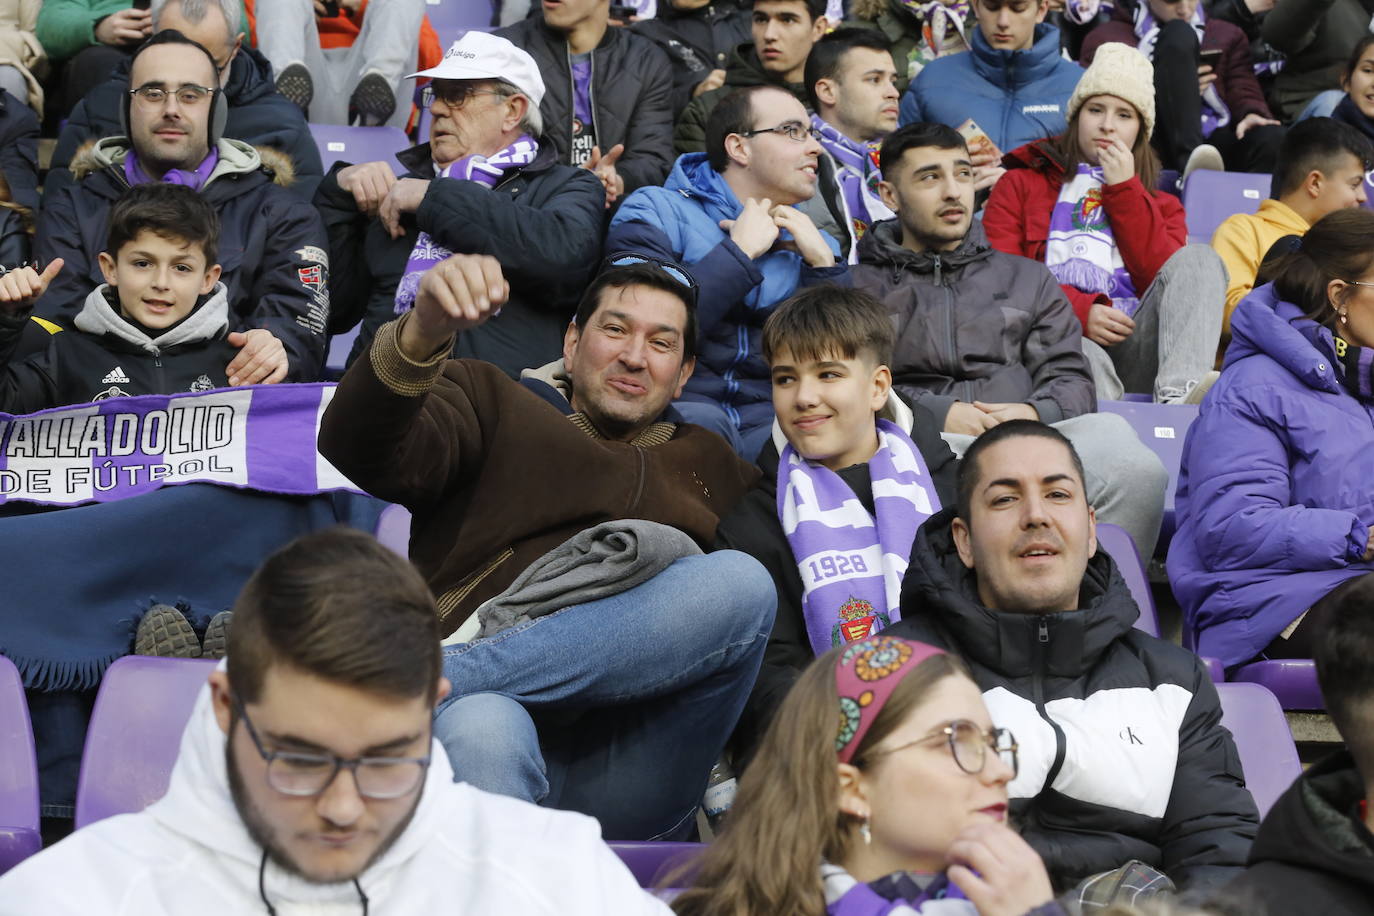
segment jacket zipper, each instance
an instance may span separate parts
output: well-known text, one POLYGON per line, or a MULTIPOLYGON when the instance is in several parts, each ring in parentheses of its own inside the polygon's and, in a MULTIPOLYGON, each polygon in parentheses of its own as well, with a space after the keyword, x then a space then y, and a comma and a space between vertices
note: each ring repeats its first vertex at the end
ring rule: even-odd
POLYGON ((1047 774, 1043 788, 1051 788, 1062 768, 1066 755, 1066 737, 1061 727, 1049 716, 1046 708, 1044 690, 1044 681, 1049 640, 1048 617, 1039 614, 1036 618, 1037 636, 1033 648, 1033 698, 1038 713, 1051 727, 1055 733, 1056 749, 1054 761, 1047 774))
MULTIPOLYGON (((933 277, 935 285, 943 291, 945 304, 944 313, 946 329, 947 345, 946 352, 950 354, 957 354, 955 335, 955 327, 953 317, 956 305, 950 288, 943 283, 943 262, 939 254, 932 255, 934 268, 933 277)), ((949 368, 952 375, 957 366, 953 364, 949 368)), ((971 391, 971 382, 964 385, 971 391)), ((966 399, 971 402, 972 397, 966 399)))

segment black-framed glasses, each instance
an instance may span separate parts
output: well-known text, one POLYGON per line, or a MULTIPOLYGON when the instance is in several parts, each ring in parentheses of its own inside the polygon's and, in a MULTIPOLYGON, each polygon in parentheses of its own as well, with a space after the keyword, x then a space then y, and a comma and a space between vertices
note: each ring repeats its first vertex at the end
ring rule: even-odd
POLYGON ((266 750, 238 695, 231 693, 236 712, 243 722, 256 749, 267 765, 267 784, 275 790, 287 796, 306 797, 319 795, 330 786, 341 769, 351 770, 359 795, 378 800, 391 800, 407 795, 419 786, 431 761, 431 757, 363 757, 344 759, 334 755, 266 750))
POLYGON ((680 265, 674 262, 636 253, 622 252, 610 255, 603 263, 603 269, 618 268, 639 265, 650 265, 690 291, 694 304, 698 293, 698 285, 692 276, 680 265))
POLYGON ((436 99, 440 100, 450 109, 460 109, 471 97, 479 95, 491 95, 502 96, 506 94, 499 90, 466 81, 446 81, 436 80, 421 89, 421 108, 430 108, 436 99))
POLYGON ((796 122, 789 122, 774 127, 754 129, 742 132, 738 135, 746 138, 750 138, 760 134, 771 133, 780 134, 795 142, 803 142, 809 137, 818 141, 822 138, 820 132, 813 127, 796 122))
POLYGON ((129 90, 130 95, 134 96, 136 100, 150 108, 158 108, 164 106, 168 97, 174 95, 179 105, 185 107, 196 107, 205 103, 211 99, 217 90, 194 84, 185 84, 172 91, 158 86, 148 85, 129 90))
POLYGON ((912 747, 942 740, 946 741, 956 764, 967 774, 976 775, 982 772, 986 764, 988 749, 992 750, 1010 767, 1014 775, 1019 772, 1018 745, 1009 729, 993 728, 985 732, 975 722, 960 719, 952 721, 933 733, 898 746, 876 750, 867 756, 878 756, 890 754, 912 747))

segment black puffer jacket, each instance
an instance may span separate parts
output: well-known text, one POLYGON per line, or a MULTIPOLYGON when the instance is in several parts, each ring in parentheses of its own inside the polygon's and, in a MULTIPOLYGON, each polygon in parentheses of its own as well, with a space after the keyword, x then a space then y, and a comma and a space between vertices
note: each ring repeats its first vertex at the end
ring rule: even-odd
POLYGON ((1374 835, 1359 821, 1358 806, 1365 797, 1365 785, 1349 753, 1342 751, 1310 768, 1281 796, 1262 823, 1244 874, 1225 889, 1226 895, 1239 901, 1263 901, 1269 913, 1311 916, 1340 916, 1369 912, 1374 903, 1374 835))
POLYGON ((952 252, 912 252, 901 245, 897 219, 876 223, 858 243, 859 264, 852 269, 853 284, 882 301, 897 321, 897 339, 892 365, 894 384, 903 394, 932 412, 943 426, 953 402, 1028 402, 1046 423, 1059 422, 1097 409, 1093 383, 1081 346, 1081 327, 1062 291, 1043 264, 993 250, 979 221, 974 221, 960 246, 952 252))
MULTIPOLYGON (((301 109, 276 91, 271 65, 258 50, 244 46, 233 60, 224 92, 229 104, 224 136, 242 141, 256 147, 273 147, 290 157, 296 177, 290 189, 306 200, 310 199, 322 175, 322 165, 318 150, 301 109)), ((125 132, 120 121, 120 110, 128 84, 130 61, 126 59, 120 61, 108 79, 91 90, 72 110, 60 132, 45 185, 45 194, 72 181, 68 166, 79 147, 89 140, 120 135, 125 132)))
POLYGON ((12 201, 32 209, 38 208, 39 196, 37 191, 38 177, 37 148, 40 125, 37 116, 23 101, 0 89, 0 170, 10 187, 12 201))
MULTIPOLYGON (((733 741, 738 759, 751 757, 789 688, 815 656, 807 635, 802 601, 803 587, 797 562, 779 520, 777 507, 778 427, 774 425, 774 437, 764 447, 757 462, 763 474, 737 506, 718 526, 714 549, 734 549, 750 554, 766 568, 774 580, 778 598, 777 611, 761 668, 734 733, 733 741)), ((940 435, 940 426, 924 408, 890 404, 880 415, 905 427, 925 462, 942 505, 954 505, 957 458, 940 435)), ((872 481, 867 463, 842 469, 838 473, 872 514, 873 510, 872 481)))
MULTIPOLYGON (((604 154, 619 143, 625 147, 616 169, 625 183, 625 194, 645 185, 661 185, 672 163, 673 93, 671 64, 663 50, 650 40, 622 27, 608 27, 600 44, 592 52, 591 98, 597 143, 604 154)), ((541 141, 551 141, 562 163, 568 164, 572 145, 573 89, 568 46, 563 35, 545 26, 541 14, 494 32, 528 52, 538 64, 547 91, 540 105, 544 131, 541 141)))
MULTIPOLYGON (((558 164, 552 146, 544 143, 532 164, 506 173, 494 190, 474 181, 433 180, 417 212, 401 219, 405 235, 393 240, 379 221, 358 211, 353 196, 338 186, 337 174, 347 163, 337 164, 320 184, 315 200, 330 238, 332 330, 338 332, 364 322, 352 357, 365 351, 380 325, 395 318, 394 305, 397 288, 421 228, 450 251, 495 255, 511 288, 511 297, 498 316, 459 336, 454 355, 491 361, 514 378, 524 369, 559 359, 563 335, 581 293, 598 268, 604 195, 601 184, 589 171, 558 164)), ((435 174, 427 143, 397 156, 411 178, 430 180, 435 174)))
POLYGON ((635 23, 632 30, 658 43, 667 53, 673 66, 673 113, 676 118, 692 100, 692 91, 712 70, 725 69, 728 56, 734 47, 750 39, 750 10, 739 8, 733 0, 713 0, 701 8, 679 10, 670 2, 660 3, 655 17, 635 23))
POLYGON ((1010 786, 1012 814, 1061 891, 1085 877, 1138 859, 1163 870, 1179 885, 1216 886, 1236 876, 1244 863, 1259 822, 1255 804, 1244 784, 1238 753, 1229 733, 1220 724, 1221 710, 1216 690, 1196 655, 1132 628, 1139 612, 1113 560, 1101 551, 1089 560, 1080 592, 1080 610, 1043 614, 993 612, 979 603, 975 577, 960 561, 949 529, 955 510, 946 509, 929 519, 918 532, 901 593, 902 619, 887 632, 954 649, 967 661, 995 723, 1012 731, 1020 747, 1019 774, 1010 786))
POLYGON ((744 42, 734 48, 727 61, 725 83, 720 87, 705 93, 692 101, 681 114, 674 129, 673 142, 676 153, 704 152, 706 123, 712 110, 725 96, 738 89, 757 85, 775 85, 790 92, 810 111, 811 105, 803 83, 782 83, 763 68, 752 42, 744 42))

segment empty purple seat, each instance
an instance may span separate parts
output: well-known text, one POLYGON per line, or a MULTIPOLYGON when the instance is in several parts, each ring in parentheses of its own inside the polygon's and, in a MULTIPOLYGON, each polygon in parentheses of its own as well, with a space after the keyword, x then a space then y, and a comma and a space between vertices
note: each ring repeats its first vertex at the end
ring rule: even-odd
POLYGON ((352 328, 331 337, 325 362, 326 378, 332 380, 336 380, 342 377, 348 358, 353 347, 360 334, 361 322, 352 328))
POLYGON ((1234 736, 1244 772, 1245 779, 1262 817, 1267 813, 1277 799, 1303 771, 1296 747, 1280 704, 1272 693, 1255 683, 1228 683, 1217 685, 1223 713, 1222 723, 1234 736))
MULTIPOLYGON (((310 130, 321 157, 326 174, 336 162, 343 161, 353 164, 375 161, 391 162, 396 154, 408 148, 411 144, 404 131, 397 127, 379 126, 374 127, 318 124, 310 123, 310 130)), ((398 165, 393 165, 394 170, 401 171, 398 165)))
POLYGON ((33 735, 23 685, 18 671, 10 659, 0 656, 0 875, 41 848, 38 776, 33 735))
POLYGON ((403 557, 408 557, 408 545, 411 528, 411 513, 401 505, 391 504, 384 509, 379 517, 375 532, 375 536, 379 542, 403 557))
POLYGON ((1159 404, 1142 402, 1100 400, 1098 406, 1100 411, 1112 412, 1124 417, 1136 432, 1141 441, 1159 457, 1169 475, 1165 496, 1163 522, 1155 553, 1161 557, 1165 554, 1175 528, 1174 499, 1186 431, 1198 415, 1198 407, 1194 405, 1159 404))
POLYGON ((1190 175, 1182 193, 1182 202, 1185 209, 1189 241, 1209 244, 1214 231, 1226 218, 1237 213, 1255 213, 1261 202, 1269 196, 1272 180, 1270 174, 1197 170, 1190 175))
POLYGON ((1228 680, 1232 682, 1242 682, 1261 685, 1274 694, 1284 710, 1322 711, 1326 708, 1317 679, 1314 662, 1309 659, 1275 659, 1258 661, 1242 665, 1232 671, 1228 680))
POLYGON ((165 795, 178 753, 182 734, 200 689, 217 663, 212 660, 126 656, 113 662, 104 674, 93 710, 86 738, 77 789, 75 825, 78 829, 108 816, 139 811, 165 795))
POLYGON ((650 841, 646 842, 614 842, 609 844, 612 849, 627 865, 641 887, 651 888, 669 875, 677 868, 694 860, 705 847, 703 843, 650 841))
POLYGON ((1099 523, 1096 527, 1098 546, 1113 558, 1128 586, 1132 597, 1140 608, 1140 615, 1135 623, 1135 627, 1153 636, 1160 636, 1157 612, 1147 575, 1134 541, 1124 529, 1108 523, 1099 523))
POLYGON ((492 4, 486 0, 426 0, 426 14, 439 39, 441 45, 445 50, 467 30, 489 31, 491 27, 492 4))

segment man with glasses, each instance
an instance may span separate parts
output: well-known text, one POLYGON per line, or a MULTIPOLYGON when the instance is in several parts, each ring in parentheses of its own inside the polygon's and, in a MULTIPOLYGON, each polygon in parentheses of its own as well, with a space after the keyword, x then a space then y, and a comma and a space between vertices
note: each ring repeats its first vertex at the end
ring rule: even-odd
POLYGON ((771 86, 755 86, 732 92, 714 108, 707 124, 707 152, 682 155, 664 187, 643 189, 630 196, 611 223, 606 250, 630 250, 683 263, 702 287, 700 363, 676 406, 685 418, 720 433, 746 460, 752 460, 767 439, 773 418, 768 368, 760 350, 761 327, 775 306, 802 287, 829 282, 848 283, 848 273, 835 240, 817 228, 796 206, 814 195, 821 147, 804 106, 788 92, 771 86))
POLYGON ((455 254, 423 274, 413 309, 380 329, 368 350, 348 369, 322 419, 318 449, 348 478, 380 498, 404 505, 412 512, 410 555, 436 595, 451 696, 440 702, 435 728, 459 778, 483 789, 595 815, 610 840, 683 839, 693 834, 698 801, 757 673, 776 604, 772 581, 755 560, 734 551, 700 554, 713 540, 718 518, 738 500, 757 474, 716 436, 687 422, 670 405, 694 370, 697 309, 706 307, 690 275, 665 259, 617 253, 588 288, 564 334, 562 361, 515 382, 486 362, 448 359, 454 338, 503 310, 512 286, 493 256, 455 254))
MULTIPOLYGON (((151 7, 153 33, 172 28, 205 46, 213 56, 229 108, 223 135, 260 147, 270 147, 288 156, 295 170, 290 189, 309 201, 323 171, 318 151, 302 111, 276 90, 271 65, 257 49, 243 45, 241 0, 156 0, 151 7)), ((106 81, 92 89, 71 110, 59 134, 44 189, 49 196, 72 181, 69 164, 82 146, 97 139, 124 134, 119 118, 123 94, 129 89, 129 61, 123 60, 106 81)))
POLYGON ((1204 665, 1192 653, 1133 628, 1139 611, 1113 560, 1097 547, 1095 514, 1087 502, 1084 469, 1071 443, 1052 427, 1031 420, 1008 420, 975 439, 958 466, 957 505, 940 511, 919 528, 901 589, 901 619, 886 632, 960 653, 981 689, 995 724, 1012 730, 1019 745, 1019 773, 1009 787, 1012 817, 1042 857, 1058 891, 1136 859, 1163 871, 1179 885, 1210 887, 1238 875, 1256 832, 1257 816, 1230 734, 1221 726, 1219 698, 1204 665))
POLYGON ((0 878, 0 914, 138 914, 335 912, 373 914, 481 913, 668 914, 666 906, 639 888, 630 872, 601 841, 594 820, 496 797, 454 781, 447 759, 432 734, 431 711, 451 690, 442 673, 434 601, 414 568, 364 533, 338 527, 302 537, 270 556, 245 586, 235 604, 227 657, 195 701, 166 795, 142 812, 110 818, 81 830, 0 878))
POLYGON ((439 66, 412 76, 432 80, 425 93, 432 120, 429 142, 403 152, 396 158, 407 170, 400 179, 387 161, 336 165, 320 185, 315 198, 330 237, 332 330, 339 332, 363 321, 353 357, 365 350, 380 326, 412 307, 423 272, 455 251, 495 255, 513 289, 500 315, 458 336, 453 355, 488 360, 512 376, 559 358, 567 322, 598 261, 603 221, 603 187, 589 171, 560 164, 557 149, 545 136, 540 104, 546 88, 533 58, 506 39, 473 30, 451 46, 439 66))
POLYGON ((133 59, 121 110, 128 135, 104 138, 72 161, 76 182, 45 197, 34 251, 42 265, 61 257, 66 265, 37 304, 36 314, 64 326, 72 321, 89 291, 103 283, 97 256, 105 248, 109 207, 131 185, 160 181, 191 186, 213 204, 220 217, 221 280, 228 292, 231 331, 246 331, 249 340, 229 369, 231 384, 256 384, 285 365, 287 382, 317 380, 325 351, 325 331, 329 313, 327 237, 317 211, 283 186, 290 184, 291 168, 284 155, 223 136, 226 102, 219 87, 215 60, 207 49, 173 29, 165 29, 144 43, 133 59))

